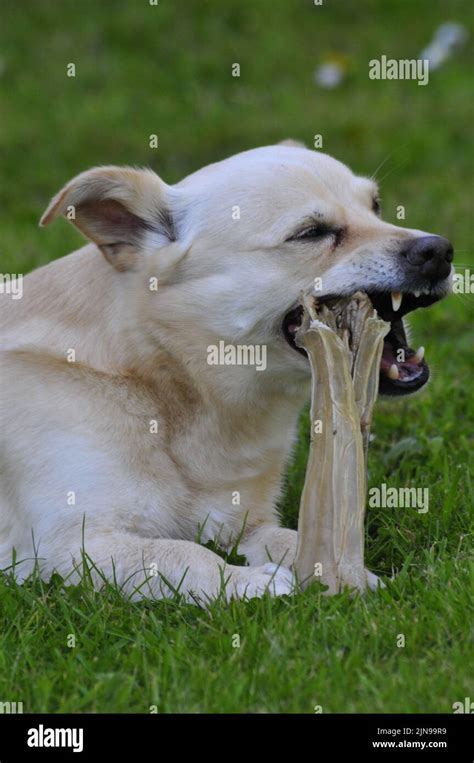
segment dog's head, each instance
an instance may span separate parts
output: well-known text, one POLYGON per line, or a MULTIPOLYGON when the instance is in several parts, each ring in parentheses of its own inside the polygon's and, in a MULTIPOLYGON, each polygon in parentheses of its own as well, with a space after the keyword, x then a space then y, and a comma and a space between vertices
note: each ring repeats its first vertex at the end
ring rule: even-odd
POLYGON ((299 294, 313 284, 322 303, 359 290, 367 292, 380 316, 391 323, 381 362, 380 389, 383 394, 403 395, 423 387, 430 375, 422 351, 409 349, 402 319, 410 311, 433 304, 451 291, 453 248, 445 238, 385 223, 381 218, 376 183, 353 174, 346 166, 326 155, 294 145, 276 145, 248 151, 203 168, 174 186, 165 185, 152 171, 104 167, 91 170, 75 178, 52 201, 41 220, 44 225, 62 213, 101 249, 110 263, 143 286, 137 306, 147 332, 171 353, 179 356, 194 373, 201 373, 206 363, 208 347, 222 340, 228 345, 265 346, 267 351, 267 374, 255 374, 255 369, 235 369, 234 380, 259 377, 270 385, 306 380, 310 372, 308 360, 293 340, 300 319, 299 294), (155 275, 159 282, 156 291, 148 286, 155 275))

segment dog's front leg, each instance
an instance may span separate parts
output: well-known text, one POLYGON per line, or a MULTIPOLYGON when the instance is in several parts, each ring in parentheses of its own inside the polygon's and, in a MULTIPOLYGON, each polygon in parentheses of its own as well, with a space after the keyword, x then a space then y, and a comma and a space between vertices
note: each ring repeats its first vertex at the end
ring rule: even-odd
POLYGON ((269 523, 260 525, 255 529, 248 532, 244 537, 239 547, 239 551, 246 556, 247 560, 250 565, 262 565, 266 562, 271 561, 286 568, 290 568, 293 563, 296 554, 297 540, 297 532, 293 530, 269 523))
POLYGON ((272 596, 292 593, 293 581, 290 571, 268 562, 256 567, 244 567, 227 564, 215 553, 191 541, 166 539, 146 540, 128 533, 114 532, 86 539, 83 551, 79 546, 73 549, 52 549, 51 557, 60 561, 47 570, 50 574, 54 569, 74 583, 82 573, 83 562, 86 558, 95 587, 100 587, 104 580, 117 583, 125 593, 131 594, 133 598, 171 598, 177 590, 190 602, 203 605, 222 595, 225 599, 261 597, 267 590, 272 596), (70 574, 74 566, 75 572, 70 574))

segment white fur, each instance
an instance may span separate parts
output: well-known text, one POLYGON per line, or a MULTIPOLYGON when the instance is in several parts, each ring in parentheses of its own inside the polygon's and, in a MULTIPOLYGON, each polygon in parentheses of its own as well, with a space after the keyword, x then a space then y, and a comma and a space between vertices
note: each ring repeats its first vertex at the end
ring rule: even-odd
POLYGON ((217 595, 224 579, 227 597, 290 593, 293 585, 290 568, 296 547, 296 532, 279 527, 276 507, 282 473, 290 455, 298 413, 309 392, 310 370, 306 359, 289 347, 280 333, 281 320, 316 276, 323 277, 323 294, 372 288, 397 289, 401 275, 393 249, 404 239, 421 233, 381 222, 371 210, 374 182, 354 176, 346 166, 328 156, 301 148, 280 145, 256 149, 204 168, 171 188, 150 171, 104 167, 81 174, 56 196, 42 219, 45 225, 71 206, 77 209, 76 225, 94 242, 26 277, 21 301, 0 294, 1 383, 0 520, 0 567, 9 567, 15 548, 20 579, 32 571, 35 554, 44 577, 56 570, 68 576, 84 548, 103 573, 138 595, 167 596, 173 594, 162 576, 191 600, 204 601, 217 595), (266 344, 268 365, 262 374, 248 366, 208 366, 206 348, 222 339, 233 344, 266 344), (329 241, 285 242, 299 221, 316 211, 348 232, 338 249, 329 241), (250 567, 227 566, 217 555, 193 542, 200 533, 203 541, 217 536, 224 547, 234 543, 242 532, 241 547, 250 567), (174 221, 176 240, 172 242, 159 216, 164 209, 174 221), (137 216, 148 224, 143 236, 134 226, 137 216), (158 291, 148 289, 152 277, 159 278, 158 291), (150 420, 158 421, 158 433, 149 433, 150 420), (65 359, 70 348, 76 351, 75 363, 65 359), (240 207, 240 220, 231 218, 235 206, 240 207), (70 491, 75 492, 75 505, 67 504, 70 491), (115 225, 121 226, 118 244, 115 225))

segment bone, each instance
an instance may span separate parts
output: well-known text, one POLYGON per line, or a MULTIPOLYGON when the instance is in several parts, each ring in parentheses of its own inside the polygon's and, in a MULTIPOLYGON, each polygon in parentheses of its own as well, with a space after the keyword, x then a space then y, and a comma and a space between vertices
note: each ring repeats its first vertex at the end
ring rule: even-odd
POLYGON ((328 586, 327 594, 334 594, 346 587, 364 591, 369 583, 364 564, 364 520, 367 485, 367 459, 372 413, 378 390, 379 368, 384 338, 391 325, 380 320, 366 295, 357 292, 352 298, 338 301, 331 309, 324 305, 318 307, 311 294, 302 297, 304 312, 302 324, 296 335, 296 342, 308 352, 312 373, 311 425, 311 443, 299 514, 297 551, 294 566, 300 583, 303 589, 316 579, 328 586), (322 421, 322 433, 316 433, 313 425, 316 420, 322 421))
POLYGON ((353 383, 355 399, 360 419, 360 427, 362 436, 365 459, 367 465, 370 430, 372 422, 373 410, 378 394, 380 364, 383 350, 383 340, 390 329, 390 324, 378 318, 375 310, 372 309, 370 314, 365 316, 359 344, 354 350, 353 373, 353 383))

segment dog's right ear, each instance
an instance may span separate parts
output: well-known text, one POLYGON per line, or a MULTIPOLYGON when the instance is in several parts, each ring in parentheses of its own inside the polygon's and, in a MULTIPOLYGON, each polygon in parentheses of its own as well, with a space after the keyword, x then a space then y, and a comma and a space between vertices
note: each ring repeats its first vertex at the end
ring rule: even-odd
POLYGON ((61 214, 79 229, 85 236, 96 244, 110 263, 118 270, 131 269, 136 265, 147 241, 152 241, 154 246, 165 246, 175 240, 175 232, 169 205, 169 188, 152 170, 104 166, 89 170, 75 177, 52 199, 40 221, 40 226, 46 226, 61 214))

